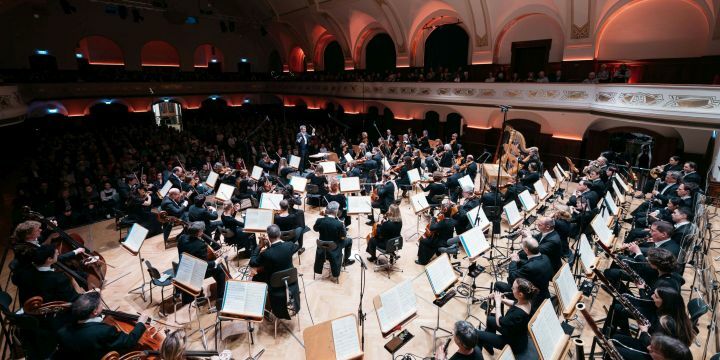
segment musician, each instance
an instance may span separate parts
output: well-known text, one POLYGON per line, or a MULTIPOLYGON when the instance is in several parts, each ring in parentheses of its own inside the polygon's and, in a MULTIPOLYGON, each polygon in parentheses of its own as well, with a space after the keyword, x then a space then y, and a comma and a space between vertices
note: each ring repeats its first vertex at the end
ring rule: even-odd
POLYGON ((512 287, 508 284, 513 284, 517 278, 528 279, 538 290, 537 294, 532 301, 533 309, 535 309, 546 299, 550 298, 549 288, 549 284, 552 279, 554 274, 552 265, 548 257, 540 252, 539 244, 535 238, 528 236, 524 236, 522 242, 522 251, 527 255, 527 260, 521 258, 518 250, 511 255, 511 261, 508 270, 508 282, 496 282, 495 286, 495 290, 502 293, 509 292, 512 287))
POLYGON ((443 196, 447 195, 448 191, 446 184, 442 183, 443 175, 438 171, 432 173, 432 181, 426 186, 421 186, 422 191, 428 191, 426 198, 428 204, 433 205, 438 205, 434 198, 437 196, 443 196))
POLYGON ((606 191, 605 187, 605 183, 601 177, 601 175, 605 174, 605 170, 604 170, 599 167, 595 166, 591 166, 587 169, 586 176, 588 181, 587 185, 590 190, 594 192, 600 197, 604 195, 606 191))
POLYGON ((473 155, 468 154, 466 158, 466 162, 467 166, 465 169, 466 176, 467 174, 474 183, 477 173, 478 169, 478 165, 474 160, 474 159, 473 155))
POLYGON ((288 165, 288 161, 285 157, 281 157, 279 161, 279 169, 278 173, 279 179, 283 184, 287 184, 289 181, 289 176, 292 174, 297 172, 298 171, 294 168, 288 165))
POLYGON ((513 176, 507 179, 507 186, 504 197, 503 202, 504 205, 514 201, 517 204, 518 208, 522 208, 522 203, 519 198, 519 194, 528 189, 520 183, 519 184, 513 176))
POLYGON ((389 239, 395 238, 401 235, 402 221, 399 205, 393 204, 389 205, 389 206, 384 219, 377 227, 376 236, 370 238, 366 250, 370 255, 367 259, 371 262, 375 262, 377 259, 376 254, 376 250, 378 247, 384 250, 386 248, 386 244, 389 239))
POLYGON ((78 297, 72 304, 71 313, 75 321, 58 331, 59 348, 55 358, 60 359, 99 359, 109 352, 114 351, 125 353, 136 347, 139 340, 145 331, 149 315, 142 313, 139 317, 133 330, 129 333, 120 332, 115 326, 104 323, 102 313, 103 307, 100 292, 88 292, 78 297))
POLYGON ((566 205, 571 207, 575 207, 577 202, 578 197, 582 197, 585 199, 589 209, 591 210, 595 209, 596 205, 599 201, 600 198, 598 193, 590 190, 590 183, 586 180, 580 180, 577 185, 575 191, 566 204, 566 205))
POLYGON ((255 180, 249 177, 248 170, 242 169, 238 171, 239 175, 235 181, 235 189, 231 199, 233 203, 238 203, 245 199, 256 198, 257 196, 256 192, 251 189, 252 186, 255 182, 255 180))
POLYGON ((427 265, 434 255, 439 255, 441 248, 448 246, 447 241, 453 237, 455 222, 452 218, 450 213, 451 205, 450 201, 444 201, 441 205, 440 213, 437 217, 433 217, 428 227, 432 234, 422 237, 419 241, 419 246, 417 256, 415 263, 423 266, 427 265))
POLYGON ((339 212, 338 217, 344 224, 346 228, 351 225, 351 217, 347 215, 347 197, 339 191, 339 182, 335 180, 330 183, 330 191, 325 197, 327 203, 333 202, 337 202, 339 205, 339 212))
POLYGON ((528 154, 523 158, 519 158, 518 161, 521 164, 526 168, 528 168, 530 164, 534 164, 536 169, 540 169, 541 162, 539 156, 539 150, 536 146, 527 148, 528 154))
MULTIPOLYGON (((208 244, 202 238, 205 227, 204 222, 196 221, 190 223, 186 233, 178 237, 178 253, 181 261, 183 254, 187 253, 202 260, 207 261, 208 266, 205 275, 205 279, 211 276, 215 279, 217 286, 218 296, 216 300, 216 308, 221 310, 225 287, 226 277, 224 272, 219 265, 222 259, 212 260, 208 259, 208 244)), ((181 291, 183 305, 189 303, 194 299, 191 295, 181 291)))
MULTIPOLYGON (((314 172, 307 176, 308 183, 317 186, 319 195, 323 196, 327 195, 328 191, 328 179, 323 174, 323 166, 317 166, 314 171, 314 172)), ((318 206, 322 205, 322 200, 318 201, 317 205, 315 203, 313 199, 308 199, 310 204, 314 206, 318 206)))
MULTIPOLYGON (((451 360, 483 360, 482 349, 477 346, 478 342, 478 335, 473 325, 465 321, 457 321, 454 326, 454 331, 452 341, 457 345, 458 349, 456 353, 449 358, 451 360)), ((446 346, 439 346, 436 359, 441 360, 448 360, 446 346)))
POLYGON ((22 270, 28 272, 22 276, 22 279, 28 281, 21 281, 19 290, 21 303, 34 296, 38 296, 42 297, 44 302, 59 301, 70 302, 77 298, 80 289, 73 284, 68 276, 64 273, 55 271, 53 266, 58 260, 59 252, 55 246, 48 244, 37 247, 33 253, 32 262, 34 268, 27 267, 22 270))
POLYGON ((683 166, 683 171, 680 180, 684 183, 694 183, 700 185, 702 181, 701 175, 697 173, 697 164, 691 161, 687 161, 683 166))
POLYGON ((685 183, 679 184, 676 192, 681 201, 679 206, 683 207, 694 208, 694 199, 693 195, 697 192, 698 186, 696 183, 689 182, 685 183))
POLYGON ((225 201, 223 204, 223 212, 221 216, 222 227, 226 229, 223 240, 227 244, 236 246, 238 249, 245 248, 247 252, 251 252, 257 245, 255 234, 244 232, 244 223, 234 217, 240 209, 240 204, 234 204, 230 201, 225 201))
MULTIPOLYGON (((356 262, 350 258, 352 247, 352 239, 346 237, 347 232, 342 222, 337 219, 337 215, 339 210, 339 204, 336 202, 330 202, 326 207, 324 216, 317 219, 312 229, 320 234, 318 240, 328 241, 332 241, 337 244, 337 248, 330 252, 330 258, 331 272, 333 277, 337 278, 340 273, 340 262, 341 252, 343 252, 342 266, 350 266, 356 262)), ((317 248, 314 269, 315 273, 321 274, 325 260, 325 255, 323 249, 317 248)))
MULTIPOLYGON (((666 176, 668 172, 672 171, 680 173, 683 169, 683 166, 680 162, 680 156, 671 156, 668 161, 665 165, 654 168, 662 171, 658 174, 658 178, 662 179, 666 176)), ((653 181, 647 181, 643 189, 643 193, 648 193, 652 191, 654 183, 653 181)), ((654 175, 653 171, 658 171, 653 169, 651 171, 651 175, 654 175)))
POLYGON ((276 161, 271 159, 270 156, 266 153, 261 153, 261 158, 258 163, 258 166, 262 168, 264 173, 268 174, 274 171, 277 166, 277 162, 276 161))
POLYGON ((129 200, 128 213, 136 223, 138 223, 149 230, 150 236, 154 235, 160 232, 160 225, 157 220, 156 216, 152 212, 152 198, 149 191, 148 193, 145 186, 141 185, 133 192, 129 200))
POLYGON ((457 206, 457 210, 458 210, 453 218, 456 222, 455 226, 455 230, 457 234, 461 234, 468 230, 472 227, 470 220, 467 215, 468 212, 474 208, 480 205, 480 200, 479 193, 476 193, 472 191, 462 191, 462 197, 459 201, 457 206))
POLYGON ((401 188, 402 192, 401 197, 407 197, 407 192, 411 184, 408 175, 408 171, 412 169, 412 158, 409 156, 403 156, 402 164, 396 178, 396 185, 401 188))
POLYGON ((172 188, 175 188, 180 190, 183 191, 183 179, 185 175, 185 172, 181 166, 177 166, 172 169, 172 173, 169 176, 168 180, 172 184, 172 188))
POLYGON ((681 207, 674 210, 672 214, 673 227, 674 227, 671 239, 675 242, 680 245, 681 249, 688 251, 691 243, 692 243, 693 227, 690 221, 692 213, 689 207, 681 207))
MULTIPOLYGON (((433 173, 437 171, 441 170, 438 166, 437 161, 436 161, 434 156, 431 155, 424 158, 424 168, 427 173, 433 173)), ((421 163, 422 167, 423 163, 421 163)))
MULTIPOLYGON (((298 214, 289 214, 289 203, 286 199, 279 202, 280 211, 274 215, 274 224, 278 226, 281 232, 294 232, 294 239, 291 241, 299 246, 298 254, 301 255, 305 250, 303 244, 304 226, 298 226, 299 224, 297 217, 298 214)), ((300 213, 299 216, 304 216, 304 213, 300 213)))
MULTIPOLYGON (((206 206, 205 201, 206 199, 204 195, 199 195, 194 199, 194 203, 189 207, 188 214, 188 220, 192 222, 197 221, 203 222, 205 226, 205 234, 212 236, 218 226, 222 225, 222 221, 218 219, 218 214, 216 210, 213 206, 206 206)), ((219 239, 220 232, 215 232, 215 240, 219 239)))
POLYGON ((452 146, 449 144, 444 144, 443 149, 441 157, 439 161, 439 166, 445 168, 449 168, 452 166, 454 157, 453 152, 452 146))
POLYGON ((488 313, 485 331, 477 328, 478 342, 490 355, 494 355, 494 349, 503 349, 506 345, 510 346, 514 354, 520 354, 526 350, 528 341, 528 326, 533 310, 534 299, 539 296, 539 289, 530 281, 524 278, 519 277, 514 280, 509 290, 512 292, 512 299, 503 297, 503 293, 496 290, 492 295, 495 301, 495 307, 493 315, 488 313), (502 316, 500 304, 509 306, 508 311, 502 316))
MULTIPOLYGON (((183 201, 180 190, 177 188, 171 188, 166 196, 161 203, 161 210, 167 212, 167 215, 175 217, 186 221, 188 217, 187 212, 187 201, 183 201)), ((168 222, 163 225, 163 234, 164 242, 167 242, 168 239, 173 226, 172 222, 168 222)))
MULTIPOLYGON (((538 241, 540 253, 546 255, 550 261, 554 273, 558 271, 562 265, 562 256, 563 256, 561 239, 555 228, 555 220, 549 217, 541 216, 536 221, 537 228, 540 232, 540 234, 532 236, 538 241)), ((523 258, 525 254, 521 253, 521 258, 523 258)))
POLYGON ((386 129, 386 134, 384 138, 384 139, 388 144, 392 144, 395 140, 395 138, 392 134, 390 129, 386 129))
POLYGON ((554 229, 558 234, 560 238, 562 256, 567 259, 568 263, 572 264, 574 260, 574 253, 570 250, 569 243, 569 238, 571 234, 571 222, 572 216, 566 211, 556 211, 552 216, 555 223, 554 229))
POLYGON ((186 359, 185 351, 186 349, 186 342, 187 340, 185 331, 181 329, 178 329, 167 334, 163 342, 159 351, 160 353, 160 358, 164 360, 182 360, 186 359))
POLYGON ((420 170, 423 166, 423 161, 421 155, 421 150, 415 149, 413 152, 413 157, 414 159, 412 164, 412 168, 420 170))
POLYGON ((296 136, 296 143, 298 146, 301 160, 300 165, 299 171, 303 172, 305 168, 305 163, 307 160, 308 153, 310 141, 311 138, 315 136, 314 128, 312 134, 308 134, 304 125, 299 127, 300 131, 296 136))
MULTIPOLYGON (((687 345, 676 339, 668 336, 660 335, 655 335, 651 337, 651 342, 647 349, 652 360, 693 360, 692 354, 687 345)), ((714 357, 710 359, 716 359, 714 357)))
POLYGON ((521 170, 521 176, 520 183, 528 189, 531 194, 535 193, 534 183, 540 180, 540 175, 538 171, 536 163, 529 163, 527 166, 527 170, 521 170))
POLYGON ((397 187, 395 181, 390 179, 389 173, 383 171, 382 178, 382 182, 383 184, 377 187, 377 199, 371 203, 371 212, 369 216, 369 221, 365 224, 372 225, 375 223, 374 214, 374 209, 376 208, 380 209, 380 214, 385 214, 390 206, 395 202, 395 192, 397 187))
POLYGON ((653 276, 643 277, 645 283, 641 284, 636 284, 640 290, 640 295, 644 298, 649 298, 656 288, 663 287, 668 287, 680 292, 681 288, 685 281, 681 274, 677 272, 678 268, 677 258, 668 250, 660 248, 650 248, 647 252, 647 261, 650 268, 656 272, 653 276))
POLYGON ((452 202, 458 202, 458 198, 462 190, 460 186, 459 179, 465 175, 460 171, 460 166, 455 163, 452 167, 452 174, 447 179, 446 185, 448 188, 449 196, 452 202))
MULTIPOLYGON (((253 277, 253 281, 264 282, 268 284, 270 306, 275 312, 287 307, 285 290, 284 286, 275 288, 270 286, 270 281, 274 273, 294 268, 292 258, 294 253, 298 252, 298 245, 291 242, 285 242, 280 239, 281 230, 278 225, 273 224, 267 227, 268 240, 262 240, 257 248, 253 252, 249 264, 252 268, 257 269, 257 274, 253 277)), ((299 291, 298 282, 289 285, 289 290, 294 301, 299 308, 299 291)))
POLYGON ((423 153, 428 154, 432 152, 432 151, 429 144, 429 139, 430 141, 428 130, 423 130, 422 135, 418 140, 419 146, 419 148, 423 153))

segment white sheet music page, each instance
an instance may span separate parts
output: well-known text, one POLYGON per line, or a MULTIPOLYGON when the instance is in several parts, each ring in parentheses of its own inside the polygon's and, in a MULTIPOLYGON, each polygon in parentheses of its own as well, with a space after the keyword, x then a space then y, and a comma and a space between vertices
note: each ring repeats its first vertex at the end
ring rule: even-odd
POLYGON ((383 167, 385 171, 389 170, 392 167, 385 156, 384 158, 383 156, 382 161, 383 167))
POLYGON ((283 194, 271 193, 262 193, 259 205, 260 210, 261 209, 276 210, 280 210, 280 203, 283 199, 283 194))
POLYGON ((630 190, 630 188, 629 186, 623 179, 619 174, 615 174, 615 178, 617 179, 621 186, 625 191, 626 192, 630 190))
POLYGON ((343 156, 345 160, 345 161, 349 163, 354 161, 353 157, 348 153, 345 153, 343 156))
POLYGON ((559 348, 558 343, 565 335, 552 305, 551 302, 546 300, 541 307, 537 311, 535 321, 529 326, 537 343, 537 350, 542 355, 542 359, 550 360, 555 359, 554 354, 559 348))
POLYGON ((624 203, 625 202, 625 198, 623 194, 618 187, 616 182, 614 180, 612 183, 612 188, 614 192, 616 197, 619 199, 620 203, 624 203))
POLYGON ((613 198, 611 194, 611 192, 606 192, 605 198, 606 204, 612 215, 618 215, 619 213, 619 209, 613 198))
POLYGON ((244 223, 246 230, 258 230, 265 231, 269 225, 273 224, 273 214, 272 210, 262 209, 255 209, 251 208, 246 210, 244 223))
POLYGON ((348 204, 348 208, 347 212, 350 214, 364 214, 371 213, 371 201, 370 196, 347 196, 348 204))
POLYGON ((295 192, 305 192, 306 186, 308 181, 307 178, 306 178, 299 176, 292 176, 289 182, 295 192))
POLYGON ((474 191, 475 186, 473 181, 468 174, 464 176, 457 180, 458 181, 462 190, 466 192, 470 192, 474 191))
POLYGON ((591 222, 591 226, 598 237, 606 246, 609 246, 612 233, 610 229, 607 226, 607 220, 603 218, 599 213, 591 222))
POLYGON ((348 360, 362 355, 362 352, 358 335, 356 319, 353 315, 349 315, 336 319, 331 322, 334 349, 336 354, 336 360, 348 360))
POLYGON ((175 281, 187 286, 195 291, 200 291, 202 288, 203 281, 205 277, 205 273, 208 265, 206 261, 185 253, 183 253, 181 257, 177 272, 174 278, 175 281))
POLYGON ((261 318, 263 315, 267 291, 267 283, 233 280, 226 281, 226 290, 224 296, 222 308, 222 313, 248 316, 254 318, 261 318))
POLYGON ((515 358, 511 348, 510 349, 509 345, 506 345, 499 356, 496 360, 515 360, 515 358))
POLYGON ((485 230, 491 224, 485 213, 481 206, 477 206, 466 213, 466 217, 467 216, 470 223, 473 227, 479 227, 485 230), (477 218, 477 223, 476 221, 477 218))
POLYGON ((504 211, 504 213, 509 224, 513 225, 513 226, 520 222, 522 219, 519 210, 515 201, 511 201, 511 202, 507 204, 503 207, 504 211))
POLYGON ((463 247, 468 257, 472 259, 480 255, 489 249, 490 245, 487 241, 484 235, 483 229, 480 227, 473 227, 473 228, 465 232, 460 236, 460 240, 463 247))
POLYGON ((412 196, 411 197, 411 204, 413 208, 413 210, 416 214, 429 208, 430 206, 424 193, 419 193, 412 196))
POLYGON ((253 168, 250 177, 255 180, 258 181, 263 175, 263 170, 261 167, 257 166, 253 166, 253 168))
POLYGON ((381 294, 380 298, 382 305, 377 311, 378 318, 382 332, 387 333, 411 316, 417 313, 417 307, 416 296, 413 289, 411 280, 406 280, 381 294))
POLYGON ((213 188, 215 187, 218 179, 219 178, 219 174, 211 170, 206 179, 205 184, 213 188))
POLYGON ((568 171, 564 170, 564 168, 559 163, 555 165, 561 173, 563 177, 564 178, 568 178, 570 177, 568 171))
POLYGON ((522 204, 525 211, 531 211, 535 208, 537 204, 535 200, 528 190, 524 190, 526 191, 521 192, 518 196, 522 204))
POLYGON ((533 184, 533 186, 537 195, 539 199, 543 199, 547 197, 547 195, 548 195, 543 182, 540 179, 533 184))
POLYGON ((164 198, 172 187, 172 183, 170 181, 166 181, 162 188, 159 191, 160 195, 164 198))
POLYGON ((457 277, 454 271, 447 254, 443 253, 425 267, 425 271, 434 293, 437 296, 441 294, 446 289, 456 281, 457 277))
POLYGON ((545 170, 543 174, 544 177, 548 184, 549 188, 551 188, 551 189, 555 187, 556 183, 555 181, 547 170, 545 170))
POLYGON ((138 253, 149 231, 148 229, 137 223, 132 225, 132 226, 125 239, 122 243, 123 246, 129 250, 134 254, 138 253))
POLYGON ((235 187, 231 185, 223 183, 221 183, 218 188, 218 190, 215 196, 216 199, 223 201, 231 200, 233 193, 234 193, 235 187))
POLYGON ((341 192, 360 192, 361 190, 360 185, 360 181, 359 177, 344 177, 339 180, 339 183, 341 192))
POLYGON ((408 177, 410 183, 413 184, 421 180, 419 171, 417 168, 413 168, 413 169, 407 171, 408 177))
POLYGON ((336 163, 332 161, 324 161, 319 163, 319 164, 323 169, 323 173, 326 174, 332 174, 337 173, 336 163))
POLYGON ((580 255, 580 259, 584 268, 586 273, 590 271, 589 267, 595 263, 596 257, 590 244, 585 234, 582 234, 580 240, 580 245, 579 251, 580 255))
POLYGON ((560 270, 558 276, 553 280, 560 297, 561 303, 563 307, 563 312, 568 312, 572 310, 571 306, 575 306, 572 303, 575 297, 579 293, 572 272, 568 264, 564 264, 560 270))
POLYGON ((301 158, 297 156, 293 155, 291 155, 289 161, 289 166, 296 169, 299 169, 300 165, 301 158))

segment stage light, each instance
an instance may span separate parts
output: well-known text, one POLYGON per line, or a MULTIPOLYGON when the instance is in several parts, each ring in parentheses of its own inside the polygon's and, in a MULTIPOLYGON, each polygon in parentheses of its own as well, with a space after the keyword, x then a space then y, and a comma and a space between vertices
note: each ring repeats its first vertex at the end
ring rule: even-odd
POLYGON ((248 104, 251 102, 250 99, 245 99, 244 98, 243 103, 248 104))
POLYGON ((199 22, 197 17, 193 16, 188 16, 185 21, 185 24, 194 25, 198 24, 199 22))
POLYGON ((48 55, 49 53, 49 51, 41 49, 36 49, 35 52, 36 55, 48 55))
POLYGON ((241 62, 243 63, 247 63, 247 58, 241 58, 241 62))
POLYGON ((218 99, 220 97, 216 96, 210 96, 210 99, 214 101, 218 99))
POLYGON ((217 63, 218 61, 218 60, 214 58, 209 61, 212 63, 217 63))
POLYGON ((103 101, 105 105, 110 105, 112 104, 112 100, 105 100, 103 101))
POLYGON ((163 99, 163 102, 167 102, 166 103, 170 101, 169 99, 163 99))
POLYGON ((81 53, 75 53, 75 57, 78 59, 82 59, 83 58, 83 54, 81 53))
POLYGON ((50 108, 52 109, 47 109, 47 113, 51 114, 55 114, 58 113, 58 109, 56 108, 50 108))

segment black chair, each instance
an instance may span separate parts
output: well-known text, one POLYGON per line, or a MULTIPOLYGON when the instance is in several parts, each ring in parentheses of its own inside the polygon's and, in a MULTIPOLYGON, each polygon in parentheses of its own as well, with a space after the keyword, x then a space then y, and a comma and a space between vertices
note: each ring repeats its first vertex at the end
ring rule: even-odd
POLYGON ((305 189, 306 191, 305 199, 303 203, 303 210, 305 210, 308 203, 308 199, 317 199, 317 205, 312 205, 311 203, 311 206, 322 206, 322 196, 320 193, 319 187, 317 185, 313 184, 307 184, 305 189))
POLYGON ((439 207, 441 206, 442 202, 446 195, 435 195, 431 198, 431 202, 429 203, 430 207, 430 212, 432 216, 434 211, 434 210, 439 207))
MULTIPOLYGON (((378 258, 385 258, 385 263, 381 264, 375 265, 374 270, 376 271, 381 270, 386 271, 389 279, 392 271, 398 271, 403 272, 403 270, 399 268, 394 264, 399 257, 398 252, 403 246, 403 239, 400 235, 399 237, 392 238, 387 241, 385 249, 378 247, 376 248, 379 253, 378 258)), ((379 262, 379 259, 375 262, 379 262)))
POLYGON ((20 352, 24 353, 25 356, 34 354, 33 348, 33 344, 25 344, 21 338, 26 334, 35 334, 34 339, 43 337, 37 332, 47 331, 51 330, 40 328, 40 318, 25 314, 18 314, 9 309, 13 301, 12 297, 4 291, 0 291, 0 312, 2 312, 3 322, 7 322, 12 328, 5 328, 5 340, 9 342, 9 347, 11 354, 9 358, 20 358, 20 352))
MULTIPOLYGON (((316 256, 314 270, 313 279, 315 279, 315 275, 319 269, 322 274, 322 266, 324 266, 325 261, 330 261, 331 274, 332 272, 333 265, 338 266, 335 263, 339 261, 339 265, 344 267, 342 260, 342 255, 337 259, 332 256, 331 252, 337 249, 337 244, 333 241, 326 241, 319 239, 316 242, 317 248, 316 252, 316 256), (322 260, 318 256, 318 252, 322 252, 322 260), (318 268, 318 259, 322 261, 322 264, 318 268)), ((339 275, 336 280, 336 283, 339 283, 339 275)))
MULTIPOLYGON (((282 231, 280 237, 281 240, 287 242, 294 242, 295 238, 295 233, 294 229, 289 231, 282 231)), ((301 265, 301 262, 300 255, 298 252, 298 265, 301 265)))
POLYGON ((690 316, 691 322, 695 330, 695 331, 699 333, 698 324, 700 318, 710 310, 708 305, 704 301, 702 298, 695 298, 688 301, 687 307, 688 315, 690 316))
POLYGON ((174 276, 174 272, 173 269, 165 270, 162 274, 155 268, 151 264, 147 259, 145 262, 150 279, 149 285, 150 289, 150 303, 152 304, 153 300, 152 289, 153 291, 153 286, 162 288, 161 289, 160 312, 164 317, 168 315, 165 313, 163 303, 165 299, 164 294, 164 288, 172 285, 172 281, 174 276), (163 280, 163 274, 167 276, 163 280))
POLYGON ((289 269, 277 272, 273 274, 270 280, 270 288, 284 288, 285 294, 285 306, 278 309, 272 306, 272 312, 275 317, 274 322, 274 336, 276 339, 277 333, 277 327, 279 319, 291 320, 292 316, 297 317, 298 325, 298 329, 300 329, 300 320, 298 314, 300 310, 300 292, 291 292, 290 287, 298 284, 298 269, 293 267, 289 269))

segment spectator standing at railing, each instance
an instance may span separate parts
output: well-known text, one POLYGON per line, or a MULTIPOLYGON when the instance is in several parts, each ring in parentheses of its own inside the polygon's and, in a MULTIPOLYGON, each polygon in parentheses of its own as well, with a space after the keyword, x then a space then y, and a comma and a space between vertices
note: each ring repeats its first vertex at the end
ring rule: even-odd
POLYGON ((549 81, 548 77, 546 76, 544 71, 539 71, 538 74, 536 81, 536 82, 541 83, 548 83, 549 81))
POLYGON ((611 81, 610 80, 610 73, 608 69, 606 64, 601 64, 600 69, 600 70, 597 74, 597 79, 602 83, 611 81))
POLYGON ((599 79, 596 76, 595 72, 589 72, 587 78, 583 80, 583 83, 586 84, 597 84, 599 83, 599 79))
POLYGON ((562 76, 562 72, 561 70, 557 70, 551 78, 550 81, 553 82, 565 82, 565 78, 562 76))
POLYGON ((487 83, 491 83, 495 82, 495 78, 492 72, 489 72, 487 77, 485 78, 484 82, 487 83))
POLYGON ((614 72, 613 78, 613 82, 618 83, 628 83, 631 76, 631 71, 627 66, 626 64, 621 64, 618 69, 614 72))

